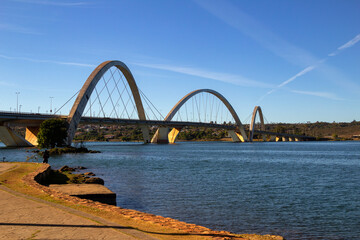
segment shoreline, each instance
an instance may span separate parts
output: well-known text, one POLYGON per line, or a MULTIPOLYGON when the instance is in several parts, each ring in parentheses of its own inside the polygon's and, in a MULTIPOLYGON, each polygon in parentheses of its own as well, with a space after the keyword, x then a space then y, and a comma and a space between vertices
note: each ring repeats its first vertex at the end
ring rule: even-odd
POLYGON ((180 221, 173 219, 142 212, 135 210, 122 208, 118 206, 114 206, 67 195, 49 188, 43 185, 39 184, 49 171, 51 168, 49 164, 27 163, 22 163, 16 162, 15 165, 32 165, 36 166, 35 171, 29 173, 22 178, 25 184, 30 187, 37 190, 54 199, 66 202, 66 205, 70 205, 70 207, 81 206, 84 210, 93 209, 97 209, 96 211, 100 213, 98 216, 102 217, 108 215, 116 215, 112 217, 124 218, 128 220, 125 222, 131 222, 134 224, 146 225, 155 228, 163 228, 167 230, 178 232, 187 236, 182 239, 188 239, 189 236, 196 236, 196 239, 201 236, 201 239, 213 239, 214 237, 218 239, 234 239, 269 240, 283 240, 283 237, 279 236, 269 235, 245 234, 236 234, 226 231, 215 231, 205 227, 180 221))

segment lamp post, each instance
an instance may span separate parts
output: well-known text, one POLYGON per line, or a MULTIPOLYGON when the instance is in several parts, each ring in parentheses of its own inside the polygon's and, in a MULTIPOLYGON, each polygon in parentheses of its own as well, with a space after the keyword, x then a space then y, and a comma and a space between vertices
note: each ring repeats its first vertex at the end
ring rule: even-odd
POLYGON ((17 106, 16 110, 18 114, 19 110, 19 106, 18 108, 19 105, 18 104, 18 94, 19 96, 20 92, 15 92, 15 93, 17 96, 17 106))
POLYGON ((50 99, 50 115, 52 112, 52 99, 55 97, 49 97, 50 99))
POLYGON ((40 106, 38 106, 38 114, 40 110, 40 106))
POLYGON ((22 105, 20 103, 19 108, 19 112, 20 114, 21 110, 22 105))
POLYGON ((117 115, 119 119, 120 117, 120 104, 117 104, 118 110, 117 115))

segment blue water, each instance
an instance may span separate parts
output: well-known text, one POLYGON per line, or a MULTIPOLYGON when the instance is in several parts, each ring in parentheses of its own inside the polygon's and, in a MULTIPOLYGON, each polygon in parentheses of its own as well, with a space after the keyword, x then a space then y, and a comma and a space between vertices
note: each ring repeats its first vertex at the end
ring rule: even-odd
MULTIPOLYGON (((88 154, 66 155, 50 158, 49 162, 55 168, 65 165, 76 166, 85 166, 105 180, 105 185, 117 194, 117 206, 134 209, 205 226, 217 230, 226 230, 238 233, 277 234, 289 239, 360 239, 360 142, 300 142, 256 143, 202 142, 182 142, 174 145, 147 145, 132 143, 86 143, 88 148, 102 151, 102 154, 88 154)), ((22 161, 31 154, 22 149, 12 149, 0 148, 0 161, 4 155, 8 161, 22 161)))

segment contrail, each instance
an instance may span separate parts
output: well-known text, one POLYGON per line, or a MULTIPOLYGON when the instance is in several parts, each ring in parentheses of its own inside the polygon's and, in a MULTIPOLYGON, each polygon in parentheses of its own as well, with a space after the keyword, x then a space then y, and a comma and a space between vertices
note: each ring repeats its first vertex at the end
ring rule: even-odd
POLYGON ((359 34, 343 45, 339 47, 333 52, 327 55, 329 56, 325 58, 320 60, 314 64, 307 67, 292 77, 283 82, 276 87, 271 90, 261 97, 256 101, 257 103, 261 101, 267 96, 279 89, 283 87, 293 81, 299 77, 304 75, 309 72, 315 69, 321 64, 328 60, 330 58, 328 57, 333 57, 337 55, 342 51, 353 46, 358 42, 360 41, 360 34, 359 34))
POLYGON ((327 56, 331 57, 336 56, 338 54, 343 50, 347 48, 349 48, 356 44, 356 43, 360 41, 360 34, 358 34, 358 35, 343 45, 338 48, 337 50, 332 53, 331 53, 327 56))

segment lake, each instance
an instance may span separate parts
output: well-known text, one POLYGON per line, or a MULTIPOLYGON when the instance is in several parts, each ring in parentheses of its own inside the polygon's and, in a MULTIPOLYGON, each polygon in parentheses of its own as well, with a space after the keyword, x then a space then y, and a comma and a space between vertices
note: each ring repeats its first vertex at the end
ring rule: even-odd
MULTIPOLYGON (((100 150, 101 154, 69 154, 50 158, 49 162, 55 169, 64 165, 89 167, 86 171, 91 171, 105 180, 105 185, 117 194, 117 205, 123 207, 172 218, 208 227, 217 230, 226 230, 239 233, 277 234, 289 239, 360 239, 360 142, 351 141, 347 142, 262 142, 246 143, 216 142, 180 142, 172 145, 102 142, 87 143, 86 147, 92 150, 100 150)), ((23 161, 32 154, 23 149, 11 149, 0 147, 0 160, 4 157, 9 161, 23 161)))

